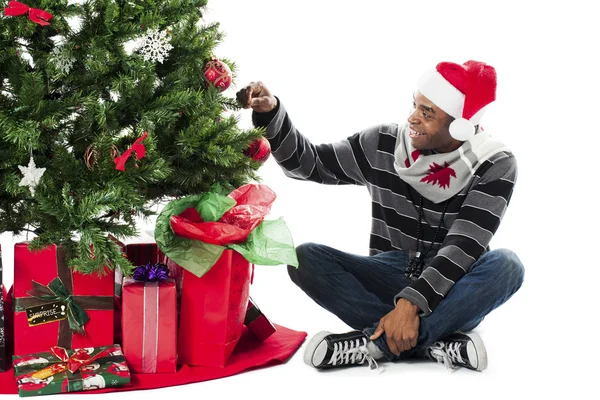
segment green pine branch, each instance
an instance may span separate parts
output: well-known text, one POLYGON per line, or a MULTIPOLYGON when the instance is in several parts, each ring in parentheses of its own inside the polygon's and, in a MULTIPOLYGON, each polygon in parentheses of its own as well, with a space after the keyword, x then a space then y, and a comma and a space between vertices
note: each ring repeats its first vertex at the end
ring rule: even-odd
MULTIPOLYGON (((32 0, 27 4, 53 13, 50 26, 43 27, 32 22, 27 16, 0 18, 0 156, 0 230, 14 233, 31 232, 37 235, 31 246, 36 249, 52 243, 65 246, 70 263, 77 271, 102 273, 118 265, 127 270, 131 267, 111 237, 122 238, 135 235, 137 221, 152 214, 148 206, 167 199, 200 193, 217 188, 225 193, 258 178, 256 171, 260 165, 243 154, 249 143, 264 133, 258 129, 241 130, 237 118, 223 116, 224 110, 239 110, 237 102, 213 87, 204 77, 204 65, 214 57, 215 49, 226 37, 217 24, 202 22, 207 0, 144 1, 140 0, 95 0, 69 5, 63 0, 32 0), (149 29, 165 30, 173 48, 162 62, 145 60, 139 47, 130 45, 145 37, 149 29), (19 185, 23 176, 18 167, 28 164, 31 155, 38 167, 46 170, 33 196, 28 187, 19 185), (125 171, 116 171, 114 158, 125 153, 144 132, 149 132, 144 144, 146 153, 139 161, 133 153, 125 164, 125 171), (74 18, 80 19, 80 26, 73 25, 74 18)), ((235 61, 223 58, 232 70, 235 78, 235 61)))

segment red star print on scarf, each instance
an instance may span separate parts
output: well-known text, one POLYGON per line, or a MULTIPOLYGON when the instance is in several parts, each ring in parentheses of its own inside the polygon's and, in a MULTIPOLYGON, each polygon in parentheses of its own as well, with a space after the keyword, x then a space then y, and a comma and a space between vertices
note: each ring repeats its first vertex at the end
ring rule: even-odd
POLYGON ((419 181, 421 182, 430 183, 433 185, 438 184, 440 188, 447 189, 450 185, 450 176, 456 178, 456 173, 454 169, 450 168, 449 164, 445 161, 443 167, 434 162, 429 168, 429 173, 419 181))
MULTIPOLYGON (((416 161, 418 158, 422 153, 418 150, 414 150, 411 154, 413 161, 416 161)), ((410 162, 408 156, 405 160, 405 164, 406 168, 409 168, 410 166, 410 162)))

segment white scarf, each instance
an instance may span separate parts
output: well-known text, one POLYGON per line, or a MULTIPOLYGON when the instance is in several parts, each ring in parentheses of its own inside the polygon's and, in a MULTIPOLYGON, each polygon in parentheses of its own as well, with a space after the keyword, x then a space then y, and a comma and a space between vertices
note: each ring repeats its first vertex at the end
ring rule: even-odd
POLYGON ((435 203, 440 203, 452 197, 461 191, 470 181, 475 172, 482 163, 498 152, 509 150, 504 144, 492 138, 489 133, 480 131, 471 139, 466 141, 457 149, 448 153, 436 153, 422 152, 412 147, 408 125, 399 126, 396 145, 394 166, 401 179, 405 181, 424 197, 435 203))

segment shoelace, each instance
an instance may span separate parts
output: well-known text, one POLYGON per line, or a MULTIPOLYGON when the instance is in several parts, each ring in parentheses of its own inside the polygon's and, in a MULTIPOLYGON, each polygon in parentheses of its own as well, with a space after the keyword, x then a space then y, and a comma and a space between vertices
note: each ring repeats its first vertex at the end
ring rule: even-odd
POLYGON ((371 370, 375 369, 379 370, 379 366, 375 359, 370 354, 366 346, 367 344, 367 338, 362 338, 364 339, 349 340, 342 342, 334 343, 333 353, 329 362, 329 364, 335 365, 348 364, 362 364, 367 361, 371 370))
POLYGON ((430 353, 438 362, 443 363, 447 369, 452 370, 454 367, 454 363, 460 363, 465 364, 465 362, 462 358, 460 352, 460 342, 451 342, 447 344, 440 342, 435 342, 430 348, 430 353))

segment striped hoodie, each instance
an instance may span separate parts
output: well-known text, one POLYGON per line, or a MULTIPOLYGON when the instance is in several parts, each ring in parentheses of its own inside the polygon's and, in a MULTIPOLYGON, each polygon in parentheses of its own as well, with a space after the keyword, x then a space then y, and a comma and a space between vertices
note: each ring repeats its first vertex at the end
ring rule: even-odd
MULTIPOLYGON (((370 255, 393 250, 416 251, 420 194, 400 178, 394 168, 394 154, 399 133, 403 127, 395 124, 384 124, 368 128, 336 143, 314 145, 295 128, 286 110, 278 98, 278 106, 269 113, 253 112, 252 117, 255 127, 266 127, 265 137, 269 140, 274 158, 288 177, 332 185, 351 184, 365 186, 369 191, 372 201, 372 224, 370 238, 370 255)), ((435 254, 428 262, 419 278, 403 289, 394 297, 394 304, 403 297, 419 307, 421 316, 429 315, 460 278, 469 272, 476 260, 484 253, 497 229, 509 203, 517 175, 517 164, 514 156, 508 152, 499 152, 481 164, 465 188, 449 200, 443 222, 430 254, 435 254)), ((445 202, 435 204, 424 197, 421 230, 421 250, 428 249, 434 238, 445 202)))

